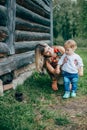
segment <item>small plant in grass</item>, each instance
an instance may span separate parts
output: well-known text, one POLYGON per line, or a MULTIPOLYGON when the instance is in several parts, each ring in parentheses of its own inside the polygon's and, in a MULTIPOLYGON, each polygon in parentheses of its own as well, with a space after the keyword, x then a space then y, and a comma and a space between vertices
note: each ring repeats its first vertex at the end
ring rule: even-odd
POLYGON ((55 119, 55 123, 60 126, 65 126, 71 123, 70 122, 69 120, 68 120, 66 116, 61 116, 55 119))

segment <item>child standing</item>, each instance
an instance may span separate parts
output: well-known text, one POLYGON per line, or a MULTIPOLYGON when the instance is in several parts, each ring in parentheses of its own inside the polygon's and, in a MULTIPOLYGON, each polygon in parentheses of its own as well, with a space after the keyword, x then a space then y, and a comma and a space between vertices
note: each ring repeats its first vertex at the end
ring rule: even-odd
POLYGON ((58 74, 60 72, 60 68, 61 66, 63 76, 64 78, 64 86, 65 92, 63 96, 63 98, 67 99, 68 98, 70 97, 70 91, 71 93, 71 97, 76 97, 76 93, 78 80, 79 75, 82 76, 83 76, 83 63, 82 59, 79 55, 74 52, 76 50, 77 46, 76 42, 73 40, 70 40, 66 41, 64 45, 65 49, 65 52, 61 58, 59 59, 57 69, 58 74), (72 90, 70 90, 70 82, 72 86, 72 90))

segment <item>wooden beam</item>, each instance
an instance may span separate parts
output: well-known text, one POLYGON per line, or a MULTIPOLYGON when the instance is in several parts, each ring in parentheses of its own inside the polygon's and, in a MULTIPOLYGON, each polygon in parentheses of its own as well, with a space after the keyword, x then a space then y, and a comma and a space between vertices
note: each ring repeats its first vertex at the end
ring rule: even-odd
POLYGON ((46 26, 50 26, 50 20, 39 15, 34 13, 34 12, 31 11, 17 4, 16 7, 17 7, 16 10, 16 16, 26 20, 31 21, 35 23, 38 23, 46 26))
POLYGON ((1 26, 0 27, 0 42, 2 42, 6 41, 6 40, 8 37, 8 31, 7 27, 1 26))
POLYGON ((47 0, 49 2, 53 0, 47 0))
POLYGON ((3 91, 10 90, 8 89, 13 89, 13 84, 11 83, 9 84, 7 84, 3 85, 3 91))
POLYGON ((50 8, 50 4, 51 0, 50 2, 47 0, 43 0, 50 8))
POLYGON ((8 58, 3 58, 0 62, 0 76, 2 76, 3 75, 11 72, 22 67, 32 63, 34 62, 34 52, 26 52, 28 53, 16 54, 12 56, 6 57, 8 58))
POLYGON ((50 34, 48 33, 40 33, 34 32, 22 31, 18 31, 18 29, 15 33, 15 41, 30 41, 43 40, 50 40, 50 34))
POLYGON ((16 0, 17 4, 18 4, 28 9, 28 10, 32 10, 31 11, 36 13, 46 18, 50 18, 50 13, 45 10, 42 8, 37 4, 31 0, 16 0))
POLYGON ((29 31, 40 32, 44 32, 49 33, 50 32, 50 28, 46 26, 38 24, 32 23, 28 21, 22 20, 24 19, 16 18, 16 28, 15 26, 16 30, 22 30, 29 31))
POLYGON ((52 9, 53 5, 52 0, 50 3, 50 10, 51 8, 50 17, 50 21, 51 25, 50 23, 50 29, 51 41, 51 45, 53 45, 53 7, 52 9))
POLYGON ((3 57, 5 55, 9 55, 10 53, 8 46, 7 47, 6 43, 4 43, 0 42, 0 54, 3 54, 3 57))
POLYGON ((23 53, 29 51, 34 50, 37 44, 45 44, 46 43, 50 45, 50 43, 51 45, 50 40, 45 40, 47 41, 44 40, 42 41, 29 41, 19 42, 15 42, 15 52, 18 53, 23 53))
POLYGON ((10 53, 10 54, 14 54, 15 52, 14 47, 14 43, 15 29, 15 23, 16 9, 16 0, 8 0, 7 3, 7 19, 8 17, 7 25, 8 31, 9 29, 8 37, 7 41, 6 41, 9 47, 10 53))
POLYGON ((7 20, 7 8, 1 5, 0 6, 0 26, 6 26, 7 20))
POLYGON ((36 3, 41 7, 45 9, 46 11, 50 12, 50 8, 41 0, 37 1, 39 0, 31 0, 36 3))

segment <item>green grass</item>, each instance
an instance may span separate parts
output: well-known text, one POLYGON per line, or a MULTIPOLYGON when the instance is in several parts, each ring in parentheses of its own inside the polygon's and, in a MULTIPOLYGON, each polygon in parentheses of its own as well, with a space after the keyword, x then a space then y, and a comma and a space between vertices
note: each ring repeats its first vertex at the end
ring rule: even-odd
POLYGON ((83 94, 87 94, 87 86, 86 88, 87 84, 87 48, 81 49, 82 48, 78 48, 77 53, 82 57, 84 65, 84 76, 79 78, 78 88, 79 92, 79 93, 83 94))
POLYGON ((68 120, 67 117, 64 115, 61 116, 55 119, 55 123, 60 126, 65 126, 69 124, 70 124, 69 118, 68 120))
MULTIPOLYGON (((59 109, 59 104, 61 104, 63 105, 65 101, 62 98, 63 90, 63 86, 60 86, 59 91, 55 92, 51 89, 51 81, 48 75, 39 75, 37 72, 33 73, 31 77, 30 77, 25 81, 23 85, 19 85, 18 87, 22 88, 17 91, 22 91, 24 96, 24 100, 21 102, 20 102, 15 99, 15 93, 17 90, 12 90, 6 91, 3 97, 0 97, 0 130, 55 130, 55 129, 59 130, 60 127, 64 127, 63 128, 72 124, 70 117, 68 117, 66 113, 62 113, 61 109, 59 109)), ((77 52, 83 58, 84 66, 84 76, 79 78, 78 90, 77 95, 78 97, 82 97, 84 94, 86 97, 87 93, 87 89, 86 84, 87 86, 87 68, 86 63, 87 65, 87 60, 86 56, 87 54, 87 49, 81 50, 82 49, 78 49, 77 52)))

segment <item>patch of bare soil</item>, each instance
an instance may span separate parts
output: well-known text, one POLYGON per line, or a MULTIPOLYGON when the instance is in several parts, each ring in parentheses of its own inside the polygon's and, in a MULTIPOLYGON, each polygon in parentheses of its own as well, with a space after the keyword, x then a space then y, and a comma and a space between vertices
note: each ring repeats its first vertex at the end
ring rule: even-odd
POLYGON ((57 128, 56 130, 87 130, 87 96, 84 96, 80 97, 73 98, 62 100, 61 97, 58 97, 58 105, 55 106, 55 108, 60 110, 62 114, 63 115, 67 115, 67 116, 71 123, 65 127, 59 127, 59 129, 57 128))
POLYGON ((79 129, 77 130, 87 130, 87 97, 80 97, 82 98, 73 99, 72 101, 68 101, 65 103, 65 107, 63 108, 66 113, 68 113, 69 116, 71 120, 75 125, 76 126, 73 126, 71 130, 77 129, 75 130, 79 129))

